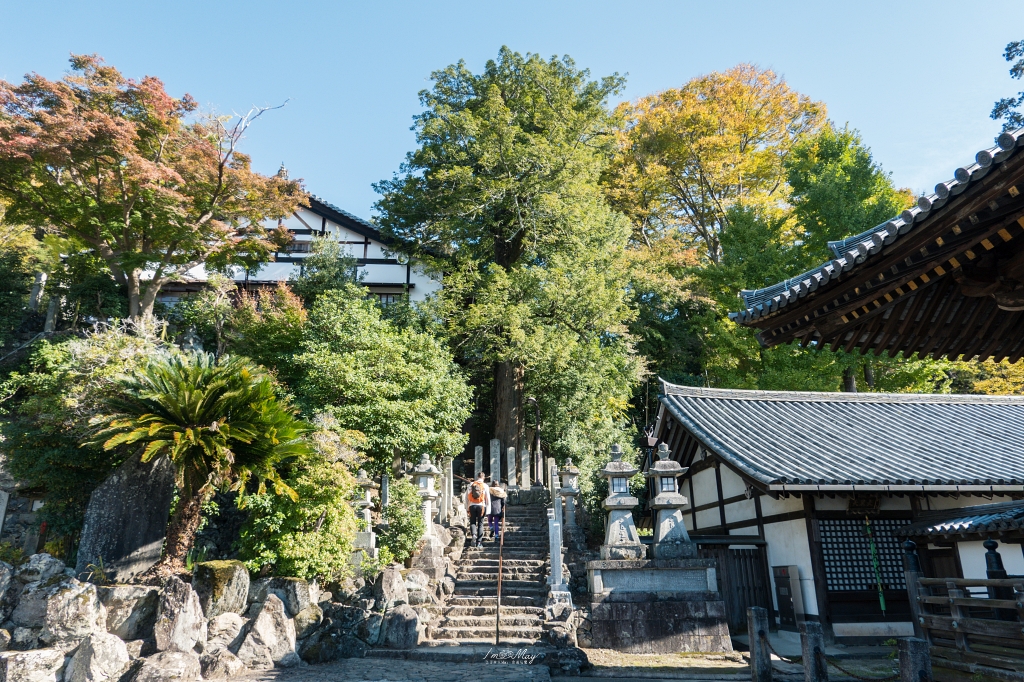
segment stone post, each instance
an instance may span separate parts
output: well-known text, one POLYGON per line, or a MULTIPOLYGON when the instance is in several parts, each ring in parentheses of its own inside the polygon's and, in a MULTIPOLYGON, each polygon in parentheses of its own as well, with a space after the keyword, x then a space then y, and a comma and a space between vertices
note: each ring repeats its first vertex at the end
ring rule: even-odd
POLYGON ((549 457, 547 460, 548 463, 546 472, 550 496, 553 501, 557 494, 558 486, 557 466, 553 457, 549 457))
POLYGON ((752 682, 772 682, 772 674, 771 655, 768 646, 769 626, 767 609, 761 607, 748 607, 747 614, 751 677, 752 682))
POLYGON ((423 517, 425 525, 424 537, 428 539, 435 537, 433 527, 434 522, 432 511, 433 502, 437 499, 438 494, 435 488, 435 480, 441 472, 430 461, 429 457, 425 452, 421 457, 419 465, 413 470, 419 494, 422 500, 423 517))
POLYGON ((499 439, 492 439, 490 442, 490 473, 493 485, 499 484, 501 478, 501 444, 499 439))
MULTIPOLYGON (((984 541, 983 545, 986 550, 985 558, 986 562, 986 573, 988 579, 1006 579, 1008 575, 1003 563, 1001 556, 997 550, 998 542, 990 538, 984 541)), ((990 599, 1013 600, 1014 596, 1013 587, 998 587, 988 586, 987 591, 990 599)), ((996 609, 997 618, 1006 621, 1017 621, 1017 609, 996 609)))
POLYGON ((678 492, 677 485, 678 477, 686 473, 687 469, 682 467, 678 462, 670 459, 670 452, 665 442, 658 445, 658 461, 651 464, 646 475, 648 479, 652 479, 656 495, 650 502, 650 507, 657 511, 652 548, 652 559, 663 559, 695 558, 697 553, 695 544, 691 542, 684 524, 682 509, 687 503, 687 499, 678 492))
POLYGON ((509 489, 517 489, 518 487, 517 483, 516 460, 517 456, 515 447, 508 447, 506 454, 507 476, 507 484, 509 489))
POLYGON ((552 586, 564 585, 562 578, 562 557, 561 526, 560 517, 562 512, 560 497, 555 497, 552 506, 548 510, 549 549, 550 557, 550 575, 547 583, 552 586))
POLYGON ((609 495, 605 498, 603 506, 609 513, 606 529, 605 541, 601 548, 601 558, 605 560, 636 560, 644 558, 645 551, 633 520, 632 511, 639 501, 629 493, 628 480, 639 471, 633 466, 621 460, 622 451, 619 445, 612 445, 611 459, 600 472, 609 482, 609 495))
POLYGON ((444 464, 445 486, 444 484, 445 504, 445 521, 447 521, 452 517, 454 508, 453 502, 454 496, 454 486, 453 459, 450 457, 445 459, 444 464))
POLYGON ((389 504, 390 499, 389 490, 389 475, 385 473, 381 477, 381 500, 382 512, 389 504))
POLYGON ((908 540, 903 543, 904 555, 904 565, 905 579, 910 605, 911 614, 916 637, 924 637, 923 629, 920 621, 921 613, 920 605, 917 600, 919 589, 918 579, 923 576, 919 557, 916 551, 916 544, 912 541, 908 540))
POLYGON ((473 481, 483 470, 483 446, 475 446, 474 451, 474 466, 473 481))
POLYGON ((520 476, 519 480, 520 486, 524 490, 530 487, 530 452, 528 448, 525 447, 520 450, 520 476))
POLYGON ((802 631, 801 636, 802 660, 804 667, 805 682, 828 682, 828 667, 825 657, 825 647, 822 628, 820 622, 806 621, 800 625, 802 631))
POLYGON ((571 458, 566 460, 565 468, 558 472, 561 479, 560 495, 565 498, 565 526, 567 531, 576 526, 575 509, 575 498, 581 493, 578 485, 579 471, 573 464, 571 458))
POLYGON ((933 678, 929 644, 925 640, 918 638, 900 638, 898 642, 899 668, 899 676, 900 682, 926 682, 934 679, 933 678))

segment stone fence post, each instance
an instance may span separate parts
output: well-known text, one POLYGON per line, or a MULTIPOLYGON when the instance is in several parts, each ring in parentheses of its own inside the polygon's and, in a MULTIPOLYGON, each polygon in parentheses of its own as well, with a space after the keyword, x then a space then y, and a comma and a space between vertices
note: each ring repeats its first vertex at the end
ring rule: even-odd
POLYGON ((923 576, 919 557, 916 551, 916 544, 912 541, 908 540, 903 543, 905 580, 910 604, 911 615, 916 637, 923 637, 923 629, 920 622, 921 610, 917 598, 919 594, 919 588, 918 579, 923 576))
POLYGON ((898 641, 899 667, 899 676, 900 682, 931 682, 933 678, 929 645, 927 641, 919 638, 903 638, 898 641))
POLYGON ((768 646, 769 623, 767 610, 762 607, 747 607, 747 618, 750 658, 751 678, 752 682, 772 682, 772 674, 771 655, 768 646))
POLYGON ((804 666, 804 674, 805 682, 828 682, 828 667, 825 657, 825 647, 822 627, 819 622, 805 621, 801 626, 801 637, 802 659, 804 666))

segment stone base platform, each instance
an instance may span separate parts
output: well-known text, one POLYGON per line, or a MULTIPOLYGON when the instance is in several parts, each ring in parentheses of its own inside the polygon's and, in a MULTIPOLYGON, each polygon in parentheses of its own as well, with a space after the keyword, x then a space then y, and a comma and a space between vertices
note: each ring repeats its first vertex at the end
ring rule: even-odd
POLYGON ((713 559, 675 559, 671 560, 593 561, 588 563, 588 576, 591 594, 590 611, 592 646, 636 653, 713 652, 733 651, 724 603, 716 588, 716 567, 713 559))

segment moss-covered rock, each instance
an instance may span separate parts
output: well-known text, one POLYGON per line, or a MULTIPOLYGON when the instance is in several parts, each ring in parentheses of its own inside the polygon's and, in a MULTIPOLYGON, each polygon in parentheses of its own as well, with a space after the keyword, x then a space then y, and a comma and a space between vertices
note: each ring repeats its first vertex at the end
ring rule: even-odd
POLYGON ((194 570, 192 585, 198 595, 205 615, 208 619, 224 613, 241 613, 245 610, 250 582, 247 569, 241 561, 219 560, 199 563, 194 570))

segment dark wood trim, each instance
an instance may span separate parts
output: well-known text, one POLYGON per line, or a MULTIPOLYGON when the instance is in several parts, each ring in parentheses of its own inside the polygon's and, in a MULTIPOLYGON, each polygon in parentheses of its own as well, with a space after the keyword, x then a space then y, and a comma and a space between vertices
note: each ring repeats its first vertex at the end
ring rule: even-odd
MULTIPOLYGON (((744 494, 725 499, 723 503, 727 506, 734 503, 744 501, 750 499, 744 494)), ((716 500, 715 502, 704 504, 693 508, 693 511, 698 512, 713 508, 720 505, 716 500)))
POLYGON ((692 505, 692 501, 696 498, 694 496, 692 478, 686 479, 689 486, 690 497, 691 505, 690 511, 691 517, 691 523, 693 531, 696 532, 698 528, 697 523, 696 516, 696 512, 692 505))
POLYGON ((716 459, 715 466, 715 474, 718 499, 719 513, 722 527, 728 528, 725 510, 724 496, 720 465, 716 459))
MULTIPOLYGON (((801 511, 792 511, 763 517, 762 522, 764 525, 795 520, 800 520, 805 518, 807 512, 801 511)), ((706 528, 707 531, 727 531, 731 530, 758 526, 758 520, 754 518, 728 523, 724 528, 720 525, 706 528)))
POLYGON ((820 533, 817 520, 815 516, 815 508, 813 496, 804 494, 803 500, 806 523, 806 535, 810 553, 815 596, 819 617, 826 642, 834 643, 835 637, 826 589, 826 577, 823 555, 821 549, 820 533))
POLYGON ((760 501, 761 493, 758 491, 754 491, 753 497, 759 536, 763 538, 765 537, 764 532, 764 520, 761 502, 760 501))
POLYGON ((326 216, 321 216, 322 218, 322 223, 320 233, 321 237, 322 236, 326 234, 326 230, 327 220, 326 216))

